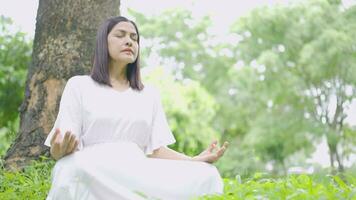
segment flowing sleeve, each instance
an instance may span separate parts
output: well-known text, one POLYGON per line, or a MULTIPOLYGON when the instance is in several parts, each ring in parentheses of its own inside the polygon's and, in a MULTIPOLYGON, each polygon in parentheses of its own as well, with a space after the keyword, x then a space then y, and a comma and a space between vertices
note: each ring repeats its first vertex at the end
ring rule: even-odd
POLYGON ((146 155, 152 154, 154 150, 155 150, 163 146, 167 146, 176 142, 176 141, 172 132, 171 131, 167 121, 165 113, 161 102, 160 94, 158 90, 154 88, 153 91, 154 102, 153 109, 153 115, 151 129, 149 140, 149 141, 144 151, 146 155))
POLYGON ((83 148, 83 145, 81 141, 82 127, 82 111, 81 98, 80 91, 78 83, 78 77, 71 77, 67 82, 63 91, 60 102, 59 110, 53 127, 47 137, 44 144, 49 147, 51 146, 50 143, 51 139, 54 134, 56 128, 60 129, 62 135, 63 137, 66 131, 70 131, 74 134, 79 141, 78 148, 79 150, 83 148))

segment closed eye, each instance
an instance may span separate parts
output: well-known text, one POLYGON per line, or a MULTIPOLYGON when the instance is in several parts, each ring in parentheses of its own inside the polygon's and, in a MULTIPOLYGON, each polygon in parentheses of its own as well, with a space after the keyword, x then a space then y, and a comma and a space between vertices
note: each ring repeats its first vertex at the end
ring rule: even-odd
POLYGON ((114 32, 117 32, 113 35, 116 37, 120 38, 125 37, 126 34, 129 34, 130 38, 134 41, 138 41, 138 35, 135 33, 127 33, 126 31, 122 30, 118 30, 114 32))
POLYGON ((130 36, 132 40, 137 41, 138 39, 138 38, 137 34, 131 34, 130 36))

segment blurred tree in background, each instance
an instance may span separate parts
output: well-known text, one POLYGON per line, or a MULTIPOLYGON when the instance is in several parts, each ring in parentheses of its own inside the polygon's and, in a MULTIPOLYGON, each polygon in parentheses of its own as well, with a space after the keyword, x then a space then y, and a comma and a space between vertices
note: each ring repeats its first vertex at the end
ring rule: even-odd
MULTIPOLYGON (((233 52, 238 52, 237 57, 253 70, 254 77, 258 77, 259 81, 254 81, 254 89, 258 96, 252 97, 252 101, 256 100, 262 104, 258 110, 260 113, 251 127, 248 138, 259 154, 267 156, 266 160, 272 159, 280 163, 295 150, 306 147, 307 142, 316 137, 326 136, 330 155, 330 161, 333 169, 336 163, 339 170, 343 171, 343 160, 347 153, 343 148, 344 144, 349 142, 346 138, 344 121, 347 116, 346 112, 348 107, 356 97, 356 41, 355 36, 356 20, 356 6, 345 10, 339 4, 322 1, 311 1, 286 7, 261 8, 255 10, 237 22, 232 28, 233 33, 241 37, 241 40, 233 52)), ((249 69, 244 69, 233 73, 237 74, 249 69)))
MULTIPOLYGON (((210 19, 206 17, 194 21, 190 12, 183 10, 168 11, 156 16, 148 17, 133 11, 129 11, 139 25, 142 36, 146 39, 148 44, 144 51, 146 57, 157 54, 164 65, 176 63, 172 71, 177 81, 192 79, 198 81, 215 99, 219 107, 212 126, 222 134, 222 140, 229 139, 233 145, 221 163, 229 163, 230 166, 220 166, 234 172, 259 169, 256 165, 273 164, 273 170, 286 172, 288 167, 296 163, 286 163, 295 155, 301 152, 307 157, 311 155, 316 144, 322 137, 326 136, 330 154, 330 162, 334 169, 336 163, 339 170, 343 170, 343 160, 355 150, 355 144, 345 132, 346 111, 355 97, 355 82, 356 78, 355 53, 356 46, 355 41, 355 7, 343 8, 338 1, 324 1, 307 1, 286 6, 263 7, 255 10, 239 20, 232 26, 230 35, 226 35, 230 42, 218 42, 214 35, 209 34, 210 19)), ((349 127, 350 133, 354 134, 354 128, 349 127)))
MULTIPOLYGON (((143 59, 148 58, 153 55, 158 55, 160 59, 160 63, 167 68, 171 68, 172 72, 176 81, 193 80, 198 81, 217 101, 219 105, 223 104, 228 96, 226 96, 228 93, 225 88, 227 84, 226 79, 227 72, 234 61, 231 53, 229 54, 228 44, 218 42, 216 36, 210 33, 208 29, 212 25, 209 17, 204 17, 198 20, 193 18, 191 11, 178 9, 179 10, 169 10, 162 13, 158 16, 147 17, 140 13, 130 10, 130 13, 134 18, 140 28, 140 32, 145 41, 146 45, 142 49, 143 55, 143 59)), ((227 124, 222 124, 227 119, 215 118, 212 126, 221 133, 226 129, 227 124)), ((222 109, 218 109, 217 117, 219 116, 222 109)))
POLYGON ((12 24, 13 24, 11 19, 4 16, 0 16, 0 92, 0 142, 0 157, 4 154, 9 145, 9 143, 16 135, 18 129, 19 115, 18 108, 20 107, 24 94, 25 83, 28 64, 29 66, 32 50, 32 41, 26 39, 25 33, 18 31, 10 31, 13 29, 12 24))
POLYGON ((163 70, 163 66, 155 68, 143 78, 144 82, 156 85, 159 89, 162 97, 162 101, 171 129, 174 134, 177 142, 171 147, 181 152, 184 152, 192 156, 198 154, 210 144, 213 139, 219 139, 220 135, 208 124, 212 124, 218 107, 214 99, 197 81, 187 80, 183 82, 179 82, 175 81, 173 76, 163 70))

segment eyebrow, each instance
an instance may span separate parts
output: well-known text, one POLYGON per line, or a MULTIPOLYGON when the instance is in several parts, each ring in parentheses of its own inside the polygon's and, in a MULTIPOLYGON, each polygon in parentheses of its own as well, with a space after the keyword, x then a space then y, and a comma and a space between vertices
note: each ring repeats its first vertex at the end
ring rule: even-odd
POLYGON ((122 29, 115 29, 114 32, 121 32, 128 33, 136 35, 138 34, 135 32, 128 32, 122 29))

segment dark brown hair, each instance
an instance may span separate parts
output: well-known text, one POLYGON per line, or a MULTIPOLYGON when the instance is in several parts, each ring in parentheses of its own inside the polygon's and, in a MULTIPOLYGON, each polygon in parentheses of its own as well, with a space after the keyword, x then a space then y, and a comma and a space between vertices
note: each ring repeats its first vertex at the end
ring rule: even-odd
MULTIPOLYGON (((139 47, 139 42, 140 38, 137 26, 134 22, 126 18, 121 16, 116 16, 118 17, 113 17, 108 19, 99 27, 96 38, 96 44, 93 62, 91 74, 91 78, 100 84, 104 84, 112 87, 109 76, 109 63, 108 42, 107 37, 110 32, 114 26, 120 22, 129 22, 133 24, 137 33, 138 37, 137 41, 139 47)), ((129 82, 132 89, 138 90, 142 90, 144 86, 141 81, 140 71, 139 56, 139 50, 136 60, 132 63, 127 64, 126 77, 129 82)))

